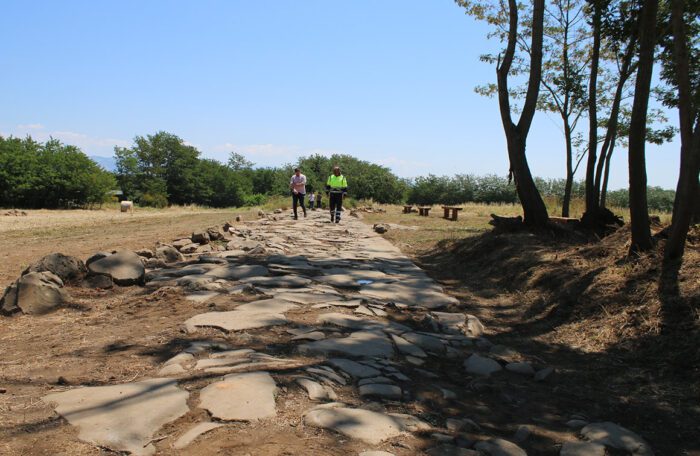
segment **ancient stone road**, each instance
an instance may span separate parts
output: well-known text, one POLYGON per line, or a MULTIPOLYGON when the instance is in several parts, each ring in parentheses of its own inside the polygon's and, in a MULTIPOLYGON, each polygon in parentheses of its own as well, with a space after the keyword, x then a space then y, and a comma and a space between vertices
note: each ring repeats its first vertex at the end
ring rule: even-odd
MULTIPOLYGON (((127 384, 69 389, 43 397, 72 425, 78 427, 80 439, 109 449, 146 455, 186 448, 198 439, 207 439, 206 433, 235 422, 247 422, 251 426, 261 426, 274 417, 293 391, 278 386, 283 377, 309 397, 304 408, 293 411, 304 425, 365 443, 367 455, 388 455, 386 441, 400 444, 418 434, 433 441, 422 455, 525 455, 515 441, 493 438, 476 442, 460 437, 460 431, 474 422, 452 418, 436 423, 406 412, 404 404, 413 399, 412 380, 438 377, 430 370, 431 358, 451 359, 463 366, 465 378, 503 375, 504 370, 520 374, 529 381, 547 376, 552 369, 535 369, 528 362, 510 361, 483 337, 483 327, 477 318, 449 308, 458 303, 401 252, 354 217, 346 216, 340 224, 329 224, 326 211, 309 213, 309 218, 294 221, 282 214, 231 226, 225 251, 197 253, 198 245, 179 242, 180 251, 190 252, 186 260, 147 270, 145 286, 151 289, 166 287, 179 289, 194 301, 223 299, 242 303, 233 310, 202 313, 181 323, 192 341, 189 347, 161 365, 156 378, 137 379, 127 384), (174 437, 162 442, 154 438, 162 426, 197 409, 206 409, 209 419, 179 430, 174 437), (278 329, 285 339, 256 350, 241 343, 227 343, 229 335, 269 332, 278 329), (186 390, 182 383, 191 378, 208 379, 205 387, 186 390)), ((579 428, 589 441, 569 442, 562 446, 561 455, 603 455, 605 446, 625 449, 631 454, 653 454, 640 437, 611 423, 582 423, 579 428)), ((434 389, 449 401, 456 394, 437 378, 434 389)))

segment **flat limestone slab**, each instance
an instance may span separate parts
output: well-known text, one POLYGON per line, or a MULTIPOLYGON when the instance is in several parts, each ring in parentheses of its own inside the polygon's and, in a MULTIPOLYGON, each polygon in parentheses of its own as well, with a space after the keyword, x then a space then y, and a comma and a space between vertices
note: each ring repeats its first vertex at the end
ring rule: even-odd
POLYGON ((441 292, 436 288, 428 288, 429 281, 416 281, 415 283, 409 282, 383 283, 377 282, 366 285, 360 290, 360 294, 381 300, 392 302, 398 302, 405 303, 411 306, 421 306, 430 309, 439 309, 454 304, 459 304, 458 300, 441 292))
POLYGON ((328 363, 348 374, 353 377, 358 378, 362 378, 375 377, 381 374, 381 372, 374 368, 348 359, 338 358, 333 358, 328 360, 328 363))
POLYGON ((615 449, 624 450, 634 455, 653 456, 654 454, 647 442, 641 437, 635 433, 623 427, 611 422, 602 422, 598 423, 590 423, 581 430, 581 435, 592 442, 596 442, 615 449))
POLYGON ((298 350, 302 353, 312 353, 323 354, 338 353, 356 357, 381 357, 388 358, 394 355, 394 349, 392 344, 384 334, 378 331, 358 331, 345 338, 331 338, 300 345, 298 350))
POLYGON ((287 320, 283 314, 279 313, 260 313, 252 311, 245 311, 235 310, 226 312, 212 312, 196 315, 185 321, 185 325, 188 332, 194 332, 197 327, 216 327, 227 331, 231 331, 265 327, 286 324, 287 320))
POLYGON ((277 386, 268 372, 251 372, 226 375, 222 381, 213 383, 201 390, 200 395, 200 407, 209 411, 214 418, 231 421, 250 421, 273 417, 276 415, 275 395, 277 391, 277 386))
POLYGON ((311 426, 334 430, 351 438, 357 439, 375 445, 385 440, 402 434, 404 430, 401 422, 393 417, 380 413, 367 410, 341 407, 335 408, 323 408, 313 409, 304 416, 304 424, 311 426))
POLYGON ((42 398, 44 402, 57 404, 56 412, 62 416, 72 425, 78 427, 80 440, 119 451, 128 451, 136 455, 150 455, 155 453, 155 447, 149 442, 152 437, 163 425, 176 419, 188 412, 187 400, 189 393, 177 387, 176 380, 165 378, 157 378, 137 382, 108 386, 78 388, 63 392, 50 394, 42 398))

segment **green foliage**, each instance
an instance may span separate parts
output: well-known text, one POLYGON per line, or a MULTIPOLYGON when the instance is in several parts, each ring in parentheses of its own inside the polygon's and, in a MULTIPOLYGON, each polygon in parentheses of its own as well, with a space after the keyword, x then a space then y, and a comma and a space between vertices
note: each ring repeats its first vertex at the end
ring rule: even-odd
MULTIPOLYGON (((660 187, 651 187, 647 187, 647 196, 648 206, 650 210, 661 212, 672 212, 675 196, 675 191, 671 190, 667 190, 660 187)), ((607 205, 612 206, 629 207, 629 191, 626 189, 622 189, 613 191, 607 193, 607 205)))
POLYGON ((167 198, 164 194, 160 193, 155 193, 155 194, 146 192, 140 198, 139 203, 141 206, 148 207, 163 208, 168 206, 168 202, 167 198))
MULTIPOLYGON (((334 166, 339 166, 341 171, 348 181, 349 194, 355 199, 372 199, 380 203, 398 203, 403 200, 407 191, 407 183, 400 179, 387 168, 382 166, 358 159, 349 155, 341 155, 337 154, 330 157, 318 155, 299 158, 298 166, 307 177, 307 192, 314 191, 324 191, 327 180, 331 174, 334 166)), ((287 183, 293 172, 294 166, 288 165, 287 183)))
POLYGON ((115 188, 116 182, 113 175, 104 170, 74 146, 63 145, 60 141, 52 139, 43 144, 36 142, 29 137, 22 139, 12 137, 4 138, 0 136, 0 205, 9 207, 54 208, 90 207, 101 204, 106 200, 108 191, 115 188))
POLYGON ((419 177, 414 180, 409 191, 407 201, 412 204, 428 205, 437 204, 457 204, 466 202, 497 203, 513 203, 518 201, 514 186, 508 183, 508 179, 493 175, 480 176, 464 175, 457 175, 453 177, 428 175, 427 177, 419 177))

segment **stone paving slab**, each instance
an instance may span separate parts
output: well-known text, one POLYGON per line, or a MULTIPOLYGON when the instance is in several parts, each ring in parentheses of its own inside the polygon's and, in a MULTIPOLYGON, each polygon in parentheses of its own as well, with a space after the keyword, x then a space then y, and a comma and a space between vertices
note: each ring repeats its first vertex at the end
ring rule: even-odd
POLYGON ((189 411, 187 404, 189 393, 179 388, 175 380, 168 378, 158 378, 117 385, 79 388, 63 392, 50 394, 42 398, 44 402, 57 404, 56 411, 79 430, 78 436, 81 440, 97 445, 120 451, 127 451, 137 455, 150 455, 155 453, 155 447, 149 442, 152 437, 163 425, 176 419, 189 411))
POLYGON ((253 372, 249 373, 233 374, 225 376, 223 380, 211 384, 200 391, 200 407, 209 411, 214 418, 229 421, 251 421, 274 417, 276 412, 275 396, 277 392, 277 386, 268 372, 253 372))

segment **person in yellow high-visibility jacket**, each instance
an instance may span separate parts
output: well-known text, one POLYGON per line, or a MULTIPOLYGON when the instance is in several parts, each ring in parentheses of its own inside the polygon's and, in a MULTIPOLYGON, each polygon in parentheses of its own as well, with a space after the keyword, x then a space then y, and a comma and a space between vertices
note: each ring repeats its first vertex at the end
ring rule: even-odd
POLYGON ((336 166, 333 169, 333 174, 328 177, 326 185, 326 194, 329 195, 329 200, 331 223, 340 223, 343 199, 347 194, 347 180, 341 173, 340 167, 336 166))

